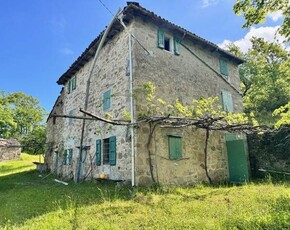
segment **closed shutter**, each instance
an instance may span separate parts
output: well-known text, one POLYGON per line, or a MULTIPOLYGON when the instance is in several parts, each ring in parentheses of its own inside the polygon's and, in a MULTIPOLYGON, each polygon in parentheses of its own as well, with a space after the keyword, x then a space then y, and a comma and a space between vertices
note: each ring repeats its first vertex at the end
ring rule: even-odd
POLYGON ((74 149, 69 149, 68 158, 68 164, 71 165, 72 164, 73 150, 74 149))
POLYGON ((70 79, 67 83, 67 89, 69 95, 71 91, 71 82, 70 79))
POLYGON ((116 165, 116 136, 113 136, 109 138, 109 162, 111 166, 116 165))
POLYGON ((64 150, 63 159, 63 165, 67 165, 67 150, 64 150))
POLYGON ((75 90, 76 88, 76 79, 75 75, 72 79, 72 90, 75 90))
POLYGON ((176 55, 180 55, 180 39, 176 38, 175 36, 174 39, 174 54, 176 55))
POLYGON ((226 91, 222 91, 222 96, 223 110, 227 112, 233 112, 233 102, 231 93, 226 91))
POLYGON ((158 32, 158 47, 164 49, 165 45, 164 44, 164 31, 163 31, 159 29, 158 32))
POLYGON ((96 165, 99 166, 101 165, 101 140, 97 140, 96 143, 96 165))
POLYGON ((226 75, 224 76, 228 76, 228 70, 227 61, 224 59, 220 59, 220 70, 221 74, 226 75))
POLYGON ((111 100, 111 91, 109 90, 107 91, 103 94, 103 110, 106 110, 110 108, 111 100))
POLYGON ((168 137, 169 147, 169 159, 173 160, 177 160, 182 158, 182 138, 180 137, 174 136, 170 136, 168 137))

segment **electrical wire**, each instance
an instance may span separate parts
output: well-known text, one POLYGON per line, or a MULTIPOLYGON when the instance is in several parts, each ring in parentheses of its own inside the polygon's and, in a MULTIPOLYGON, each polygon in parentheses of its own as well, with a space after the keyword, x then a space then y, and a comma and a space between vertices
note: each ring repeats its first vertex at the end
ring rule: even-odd
POLYGON ((141 42, 137 39, 135 35, 130 32, 129 31, 127 27, 124 23, 124 22, 114 15, 110 9, 101 1, 103 0, 98 0, 100 3, 112 16, 123 26, 127 33, 131 35, 136 41, 147 53, 147 54, 151 55, 151 54, 141 42))

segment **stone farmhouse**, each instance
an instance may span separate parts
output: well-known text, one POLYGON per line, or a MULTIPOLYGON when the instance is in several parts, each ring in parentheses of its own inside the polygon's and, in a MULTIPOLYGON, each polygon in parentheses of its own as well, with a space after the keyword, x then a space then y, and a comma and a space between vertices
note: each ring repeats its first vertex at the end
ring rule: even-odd
MULTIPOLYGON (((116 120, 124 120, 123 111, 130 111, 132 122, 136 121, 138 112, 143 99, 133 97, 134 90, 150 81, 156 86, 156 95, 172 103, 177 98, 184 103, 189 103, 194 99, 202 97, 219 97, 224 109, 230 112, 242 112, 242 102, 238 65, 244 61, 223 50, 216 45, 168 21, 145 9, 135 2, 128 2, 126 7, 118 13, 106 30, 99 35, 59 79, 57 83, 63 87, 47 120, 47 145, 46 162, 50 170, 67 179, 80 180, 104 177, 108 179, 131 181, 133 185, 151 184, 154 180, 162 184, 192 184, 207 180, 204 169, 204 144, 205 130, 189 128, 157 128, 150 146, 150 154, 148 155, 147 143, 149 132, 148 124, 144 124, 134 128, 124 125, 113 125, 92 118, 79 111, 83 109, 102 118, 111 117, 116 120)), ((214 181, 243 181, 248 179, 248 159, 245 139, 237 135, 229 135, 223 132, 212 132, 209 142, 208 165, 208 172, 214 181)))

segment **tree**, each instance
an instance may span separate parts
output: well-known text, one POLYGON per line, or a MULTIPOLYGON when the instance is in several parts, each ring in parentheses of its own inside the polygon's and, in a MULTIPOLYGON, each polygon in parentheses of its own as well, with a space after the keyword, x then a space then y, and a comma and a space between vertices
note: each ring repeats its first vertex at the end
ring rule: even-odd
POLYGON ((6 94, 3 92, 1 92, 0 97, 0 129, 1 131, 0 136, 6 138, 13 137, 18 139, 21 141, 22 137, 32 132, 34 128, 38 127, 43 121, 46 114, 45 110, 41 107, 37 99, 20 92, 21 93, 16 93, 6 94))
POLYGON ((272 42, 267 42, 260 38, 251 38, 252 48, 245 54, 241 53, 238 48, 231 44, 227 49, 231 52, 241 57, 245 60, 245 63, 240 66, 240 77, 242 84, 244 110, 248 115, 254 113, 259 122, 259 123, 272 125, 276 122, 276 118, 272 116, 273 111, 287 104, 290 100, 290 68, 289 70, 290 63, 289 56, 290 58, 290 53, 279 45, 272 42))
POLYGON ((32 154, 44 154, 45 152, 46 131, 45 127, 40 125, 35 128, 27 135, 23 137, 21 141, 21 145, 23 146, 23 151, 32 154))
POLYGON ((13 114, 12 110, 9 105, 7 98, 5 96, 4 92, 0 92, 0 137, 5 138, 10 137, 16 128, 16 123, 13 118, 13 114))
POLYGON ((243 15, 246 21, 244 25, 243 26, 244 28, 248 28, 254 24, 258 24, 264 22, 268 14, 274 12, 281 11, 284 16, 284 19, 279 31, 280 33, 281 34, 285 36, 288 41, 289 41, 290 37, 290 5, 288 0, 237 0, 236 3, 233 8, 235 13, 238 15, 244 14, 243 15))
POLYGON ((0 137, 5 138, 14 138, 18 140, 21 144, 23 146, 23 150, 27 152, 27 153, 36 154, 44 153, 45 143, 45 134, 44 119, 47 113, 40 105, 39 101, 37 99, 20 92, 7 94, 4 92, 0 92, 0 137))
POLYGON ((274 111, 273 114, 273 116, 280 116, 280 120, 279 118, 277 122, 276 121, 275 127, 278 128, 282 126, 283 125, 290 125, 290 102, 289 102, 284 106, 282 106, 274 111))

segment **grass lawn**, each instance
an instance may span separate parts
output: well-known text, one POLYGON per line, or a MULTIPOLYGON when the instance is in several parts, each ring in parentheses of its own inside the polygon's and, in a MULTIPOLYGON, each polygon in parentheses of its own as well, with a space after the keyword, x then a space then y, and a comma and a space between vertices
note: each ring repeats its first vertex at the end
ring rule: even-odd
POLYGON ((113 183, 87 182, 77 185, 72 182, 67 186, 54 182, 54 176, 42 177, 34 170, 35 166, 30 162, 38 160, 28 155, 23 155, 22 160, 0 163, 0 229, 115 229, 290 229, 290 182, 278 183, 273 183, 269 180, 264 182, 252 183, 241 186, 230 186, 224 185, 216 186, 198 185, 194 187, 161 187, 139 188, 133 189, 129 187, 117 188, 113 183))

